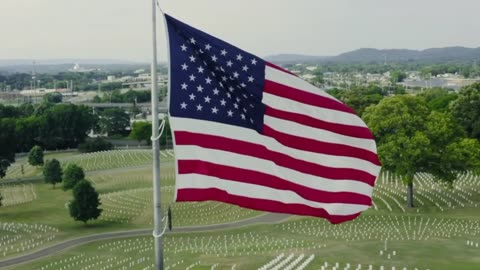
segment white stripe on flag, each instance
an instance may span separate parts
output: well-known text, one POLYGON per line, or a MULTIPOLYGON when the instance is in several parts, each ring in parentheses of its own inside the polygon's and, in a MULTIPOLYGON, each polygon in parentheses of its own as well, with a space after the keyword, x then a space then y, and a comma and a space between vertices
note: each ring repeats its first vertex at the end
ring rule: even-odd
POLYGON ((280 119, 272 117, 265 115, 264 120, 265 125, 270 127, 277 131, 287 134, 300 137, 307 138, 312 140, 319 141, 336 144, 340 144, 350 146, 367 150, 376 153, 376 146, 373 140, 369 139, 364 139, 351 137, 339 134, 329 131, 310 127, 293 122, 280 119))
POLYGON ((208 176, 196 174, 179 174, 177 181, 177 189, 204 189, 213 188, 223 190, 233 195, 251 198, 275 201, 287 204, 301 204, 316 208, 323 208, 331 215, 352 215, 365 210, 369 208, 369 206, 354 204, 330 203, 320 203, 304 199, 294 192, 286 190, 280 190, 262 186, 226 180, 208 176))
POLYGON ((366 125, 358 116, 353 114, 330 109, 319 107, 314 106, 306 104, 286 98, 281 97, 264 92, 262 102, 268 106, 280 110, 304 115, 319 119, 327 122, 353 126, 366 127, 366 125))
POLYGON ((203 148, 198 146, 184 145, 176 145, 176 158, 179 160, 201 160, 207 162, 243 169, 256 171, 281 178, 287 181, 301 185, 309 188, 331 192, 351 192, 371 196, 374 187, 362 182, 353 180, 336 180, 315 176, 280 166, 270 161, 253 157, 220 150, 203 148))
POLYGON ((342 103, 324 91, 323 91, 312 85, 306 81, 296 76, 290 74, 268 66, 266 66, 265 71, 265 79, 267 80, 276 82, 292 88, 300 89, 307 92, 320 96, 326 97, 336 101, 337 102, 342 103))
POLYGON ((347 157, 335 155, 329 155, 300 150, 288 147, 281 144, 271 137, 264 136, 253 130, 215 122, 183 118, 171 117, 176 131, 186 131, 224 137, 257 144, 262 145, 273 151, 285 154, 293 158, 309 162, 313 162, 320 165, 333 168, 350 168, 366 172, 372 175, 378 175, 380 167, 365 160, 352 157, 347 157))

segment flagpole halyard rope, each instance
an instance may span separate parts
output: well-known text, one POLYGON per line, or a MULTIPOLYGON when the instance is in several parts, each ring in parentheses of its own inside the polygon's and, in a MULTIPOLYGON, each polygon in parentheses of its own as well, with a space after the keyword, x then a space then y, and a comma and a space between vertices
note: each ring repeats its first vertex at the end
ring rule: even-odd
POLYGON ((156 3, 159 10, 162 14, 163 15, 165 15, 165 13, 162 8, 161 8, 158 0, 156 2, 156 3))
POLYGON ((165 121, 163 118, 159 128, 159 135, 156 137, 154 138, 152 135, 150 138, 152 142, 159 140, 162 135, 164 131, 165 125, 165 121))
POLYGON ((168 221, 166 217, 165 217, 161 219, 163 220, 161 221, 164 221, 164 226, 163 231, 159 234, 158 235, 155 233, 155 229, 152 234, 154 238, 158 238, 162 237, 165 233, 167 227, 167 223, 168 221))

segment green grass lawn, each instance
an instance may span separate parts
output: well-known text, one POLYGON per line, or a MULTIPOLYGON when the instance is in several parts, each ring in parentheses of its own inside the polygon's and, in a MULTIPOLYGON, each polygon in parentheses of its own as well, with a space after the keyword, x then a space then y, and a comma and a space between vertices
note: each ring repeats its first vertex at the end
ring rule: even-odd
MULTIPOLYGON (((417 207, 413 209, 406 208, 405 188, 395 176, 383 172, 377 182, 374 194, 374 206, 354 221, 338 225, 330 225, 326 220, 302 217, 294 217, 280 224, 255 225, 236 229, 198 233, 168 234, 165 239, 165 265, 170 269, 257 269, 283 253, 281 260, 298 261, 294 268, 306 261, 306 269, 331 269, 338 263, 337 269, 343 269, 348 265, 355 270, 359 264, 366 270, 371 264, 373 269, 391 270, 416 269, 480 269, 480 248, 474 245, 480 243, 480 179, 470 174, 461 175, 453 189, 445 189, 427 175, 419 174, 415 180, 415 203, 417 207), (467 241, 475 244, 467 246, 467 241)), ((152 189, 151 154, 148 150, 106 151, 98 154, 56 153, 46 157, 57 157, 63 164, 74 163, 86 168, 88 180, 92 182, 100 195, 104 211, 101 217, 86 226, 71 219, 66 206, 72 198, 71 191, 64 192, 59 184, 55 189, 39 181, 19 184, 0 184, 0 192, 5 193, 5 206, 0 207, 0 260, 35 250, 63 240, 96 233, 152 227, 152 189)), ((90 243, 32 263, 11 267, 6 269, 73 270, 79 269, 153 269, 153 250, 152 237, 137 237, 90 243)), ((174 226, 188 226, 224 223, 255 216, 262 213, 215 202, 172 204, 174 226)), ((175 171, 172 153, 163 151, 161 164, 162 201, 164 209, 173 201, 175 171)), ((29 169, 30 175, 38 175, 39 171, 33 167, 29 169)), ((18 163, 26 162, 19 158, 18 163)))
MULTIPOLYGON (((151 150, 114 150, 112 151, 98 152, 83 154, 60 160, 64 166, 73 163, 82 167, 86 171, 105 170, 110 169, 130 167, 145 165, 148 165, 152 163, 152 154, 151 150)), ((172 156, 166 151, 162 151, 162 156, 164 160, 171 160, 172 156)))
MULTIPOLYGON (((363 232, 358 228, 377 226, 374 231, 394 235, 404 227, 403 223, 377 221, 375 224, 369 219, 377 217, 368 214, 352 222, 342 225, 331 225, 322 220, 310 218, 299 218, 276 225, 258 225, 231 230, 200 233, 168 234, 164 239, 165 265, 170 269, 185 269, 190 266, 195 265, 192 269, 211 269, 212 266, 217 265, 215 269, 231 269, 235 264, 235 269, 257 269, 282 253, 286 255, 294 254, 295 259, 304 253, 305 258, 311 255, 316 256, 305 269, 319 269, 327 262, 331 268, 336 262, 341 266, 362 264, 362 269, 367 269, 370 264, 374 270, 383 266, 387 269, 404 269, 465 269, 477 270, 480 260, 480 248, 466 246, 466 239, 475 239, 480 242, 479 228, 480 220, 462 219, 450 221, 476 224, 476 230, 442 236, 443 230, 448 233, 448 226, 430 226, 422 239, 388 240, 386 250, 384 240, 381 236, 373 235, 358 239, 344 240, 342 232, 351 235, 363 232), (303 228, 327 234, 316 236, 303 231, 301 224, 309 224, 303 228)), ((64 263, 48 269, 60 269, 75 260, 79 261, 97 258, 88 262, 83 262, 77 266, 71 264, 68 269, 83 269, 86 265, 98 269, 109 264, 109 259, 117 266, 128 265, 128 269, 150 269, 153 262, 153 243, 151 237, 136 237, 93 243, 76 248, 55 256, 19 267, 6 269, 40 269, 54 262, 64 261, 64 263)), ((423 230, 423 226, 413 224, 413 216, 409 216, 412 221, 410 231, 423 230)), ((408 220, 406 215, 403 219, 408 220)))
MULTIPOLYGON (((148 166, 136 166, 132 168, 113 168, 122 164, 117 163, 106 166, 110 169, 87 172, 86 178, 93 183, 101 198, 103 212, 100 218, 85 225, 80 222, 75 222, 69 215, 67 206, 72 197, 71 191, 62 191, 62 184, 57 184, 55 188, 51 185, 38 181, 16 184, 0 184, 0 191, 4 196, 4 205, 0 209, 0 222, 6 222, 18 224, 45 225, 50 226, 59 232, 33 232, 29 234, 22 231, 14 232, 2 231, 0 226, 0 237, 4 236, 5 242, 0 238, 0 259, 19 255, 67 239, 92 234, 113 231, 147 228, 151 228, 153 221, 152 192, 152 172, 148 166), (15 244, 25 248, 12 248, 3 255, 1 244, 6 243, 8 239, 18 238, 15 244), (39 235, 38 239, 29 244, 27 239, 33 235, 39 235), (44 234, 49 234, 54 237, 44 237, 44 234)), ((162 156, 162 202, 165 213, 170 204, 172 208, 174 226, 196 226, 231 222, 236 220, 249 218, 263 213, 227 204, 212 202, 172 204, 174 189, 174 168, 171 156, 162 156), (197 214, 201 213, 200 219, 197 214)), ((61 159, 71 160, 72 154, 56 155, 61 159)), ((91 159, 90 155, 72 155, 76 159, 83 156, 91 159)), ((78 160, 82 165, 87 163, 83 160, 78 160)), ((7 243, 13 247, 13 243, 7 243)))

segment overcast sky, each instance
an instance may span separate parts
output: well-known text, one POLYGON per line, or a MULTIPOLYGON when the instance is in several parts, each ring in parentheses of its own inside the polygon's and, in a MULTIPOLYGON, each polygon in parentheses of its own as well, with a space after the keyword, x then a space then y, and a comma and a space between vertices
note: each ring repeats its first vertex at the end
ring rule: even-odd
MULTIPOLYGON (((334 55, 359 48, 398 48, 421 49, 433 47, 455 46, 480 47, 480 0, 266 0, 159 0, 164 10, 174 17, 223 39, 259 56, 283 53, 294 53, 316 55, 334 55)), ((0 0, 0 59, 92 58, 149 61, 151 50, 150 14, 151 0, 0 0)), ((163 21, 159 19, 159 60, 165 60, 165 41, 163 21)))

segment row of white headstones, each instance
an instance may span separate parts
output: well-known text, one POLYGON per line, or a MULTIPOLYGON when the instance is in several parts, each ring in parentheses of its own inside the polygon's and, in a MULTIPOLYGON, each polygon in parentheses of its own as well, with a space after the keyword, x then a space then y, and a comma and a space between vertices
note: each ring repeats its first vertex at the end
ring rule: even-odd
MULTIPOLYGON (((303 263, 299 264, 306 256, 303 254, 295 255, 297 254, 291 254, 287 256, 283 253, 282 253, 264 265, 257 269, 260 270, 292 270, 290 269, 302 270, 310 264, 314 259, 316 255, 311 255, 303 261, 303 263)), ((381 270, 408 270, 408 267, 385 266, 383 265, 375 266, 371 264, 367 265, 348 263, 344 263, 343 266, 340 262, 330 263, 325 260, 320 269, 325 270, 331 269, 332 270, 350 270, 348 269, 357 270, 365 269, 368 270, 378 269, 381 270)), ((416 267, 413 269, 418 270, 416 267)))
MULTIPOLYGON (((431 175, 423 173, 419 173, 415 175, 415 190, 414 203, 424 206, 427 201, 441 211, 449 209, 454 209, 460 207, 478 207, 478 204, 474 202, 473 198, 478 192, 478 187, 480 183, 480 178, 469 172, 459 175, 458 180, 455 181, 453 189, 446 188, 436 181, 431 175)), ((401 212, 405 212, 406 197, 405 186, 399 177, 392 174, 387 171, 383 171, 375 188, 374 197, 378 202, 373 204, 373 209, 378 210, 382 209, 384 204, 388 211, 394 211, 394 207, 399 208, 401 212), (379 200, 382 205, 377 205, 379 200)))
POLYGON ((414 216, 392 216, 376 215, 374 216, 362 216, 358 218, 356 222, 341 224, 333 226, 324 220, 313 219, 290 222, 275 225, 275 227, 292 234, 296 234, 319 237, 330 239, 352 241, 377 240, 427 240, 433 237, 443 238, 447 239, 455 237, 460 238, 480 237, 480 221, 414 216), (433 226, 436 230, 430 230, 433 226))
MULTIPOLYGON (((73 163, 80 166, 87 171, 95 170, 106 169, 117 167, 124 165, 129 167, 144 164, 152 159, 152 154, 151 150, 111 150, 107 151, 102 151, 84 154, 71 157, 63 160, 62 164, 66 165, 70 163, 73 163)), ((162 151, 164 155, 168 151, 163 151, 162 151)), ((168 158, 171 154, 166 154, 168 158)))
MULTIPOLYGON (((103 212, 100 218, 105 220, 124 223, 131 222, 138 219, 139 216, 152 216, 152 197, 151 199, 152 188, 141 188, 124 191, 120 191, 103 194, 100 196, 102 204, 103 212)), ((212 202, 197 202, 199 203, 178 204, 172 205, 172 211, 174 215, 174 222, 180 226, 209 224, 230 222, 251 216, 259 213, 230 205, 212 202)), ((173 192, 173 186, 162 187, 163 192, 173 192)))
POLYGON ((0 222, 0 244, 0 257, 5 257, 13 254, 20 253, 39 247, 55 239, 56 235, 60 231, 56 228, 48 225, 38 224, 9 223, 4 223, 0 222))
POLYGON ((6 184, 0 185, 0 194, 3 196, 2 203, 3 206, 9 206, 21 204, 29 202, 35 200, 37 197, 37 195, 33 184, 29 183, 30 184, 26 184, 20 183, 22 184, 6 184))

